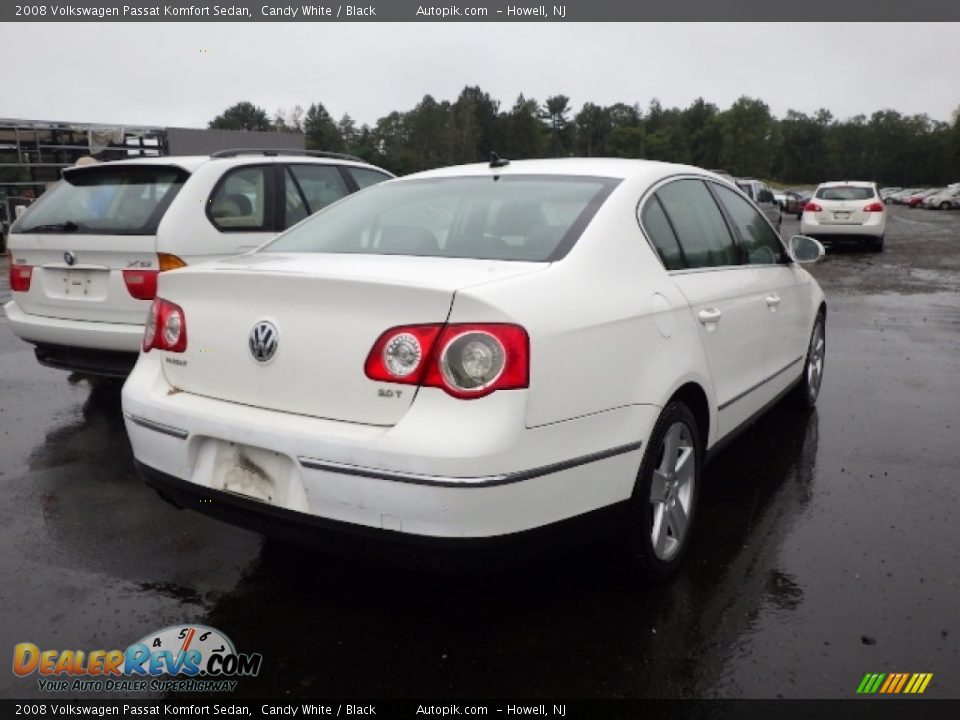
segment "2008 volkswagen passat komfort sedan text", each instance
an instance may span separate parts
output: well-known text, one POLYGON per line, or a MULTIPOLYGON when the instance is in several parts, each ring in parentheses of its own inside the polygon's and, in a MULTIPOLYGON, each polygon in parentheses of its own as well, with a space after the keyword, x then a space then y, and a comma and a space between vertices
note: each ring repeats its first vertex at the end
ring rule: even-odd
POLYGON ((458 539, 461 543, 519 533, 607 508, 622 519, 621 546, 648 575, 665 575, 683 555, 695 515, 701 469, 708 451, 790 390, 800 405, 812 406, 819 391, 825 348, 823 294, 797 260, 817 260, 824 249, 810 238, 794 237, 788 249, 755 206, 727 182, 698 168, 632 160, 570 159, 448 168, 383 183, 326 209, 253 254, 162 274, 139 360, 122 393, 126 424, 140 472, 170 500, 255 527, 279 523, 306 531, 313 527, 375 532, 395 540, 458 539))

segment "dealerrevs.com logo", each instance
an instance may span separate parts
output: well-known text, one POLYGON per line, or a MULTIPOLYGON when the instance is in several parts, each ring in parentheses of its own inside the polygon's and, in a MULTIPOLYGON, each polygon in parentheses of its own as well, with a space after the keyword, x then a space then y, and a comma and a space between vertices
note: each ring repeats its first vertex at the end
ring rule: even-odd
POLYGON ((225 634, 213 628, 200 625, 171 626, 149 635, 124 649, 104 650, 42 649, 34 643, 24 642, 14 646, 13 671, 18 677, 28 678, 36 674, 39 690, 51 692, 221 692, 235 690, 239 677, 254 677, 259 673, 263 657, 258 653, 246 654, 237 652, 233 643, 225 634))

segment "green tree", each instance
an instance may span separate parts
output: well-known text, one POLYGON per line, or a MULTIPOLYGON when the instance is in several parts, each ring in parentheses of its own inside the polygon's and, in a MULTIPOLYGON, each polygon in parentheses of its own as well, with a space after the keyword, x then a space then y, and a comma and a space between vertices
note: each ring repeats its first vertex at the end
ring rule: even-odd
POLYGON ((251 131, 268 131, 274 128, 265 110, 246 101, 242 101, 226 109, 222 114, 215 117, 209 124, 210 129, 244 130, 251 131))
POLYGON ((304 118, 303 125, 306 147, 310 149, 336 152, 344 150, 343 138, 339 128, 321 102, 310 105, 304 118))
POLYGON ((527 99, 521 93, 508 113, 503 113, 497 121, 501 128, 502 147, 496 148, 502 156, 515 159, 544 157, 547 153, 547 135, 540 117, 539 105, 535 99, 527 99))
POLYGON ((552 152, 555 157, 561 157, 567 155, 571 145, 571 127, 569 119, 570 110, 568 97, 564 95, 558 95, 547 98, 541 116, 545 120, 550 131, 552 146, 552 152))
POLYGON ((719 160, 724 169, 737 176, 769 177, 772 167, 769 147, 774 121, 766 102, 742 96, 727 110, 719 114, 717 119, 720 124, 721 147, 719 160))

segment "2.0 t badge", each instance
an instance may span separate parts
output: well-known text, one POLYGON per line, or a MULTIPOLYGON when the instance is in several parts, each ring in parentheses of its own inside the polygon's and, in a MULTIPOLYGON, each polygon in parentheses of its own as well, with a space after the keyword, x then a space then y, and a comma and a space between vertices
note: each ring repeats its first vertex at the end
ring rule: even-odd
POLYGON ((248 343, 251 354, 256 361, 263 363, 270 361, 274 356, 277 350, 279 337, 278 331, 276 327, 272 322, 265 320, 261 320, 255 324, 250 333, 248 343))

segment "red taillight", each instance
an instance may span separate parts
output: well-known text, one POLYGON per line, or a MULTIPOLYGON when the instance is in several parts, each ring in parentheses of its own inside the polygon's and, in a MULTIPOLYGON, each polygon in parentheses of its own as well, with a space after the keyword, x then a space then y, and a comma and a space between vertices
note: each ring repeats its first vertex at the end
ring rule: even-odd
POLYGON ((20 265, 11 263, 9 266, 9 284, 12 291, 21 292, 28 292, 30 288, 32 276, 33 267, 28 265, 20 265))
POLYGON ((156 298, 151 306, 146 323, 142 347, 144 352, 148 352, 152 349, 156 349, 179 353, 185 352, 187 345, 187 337, 185 316, 181 307, 161 298, 156 298))
POLYGON ((145 269, 132 269, 123 271, 124 280, 128 291, 133 298, 144 300, 152 300, 156 297, 158 273, 185 267, 186 263, 177 256, 163 253, 157 253, 159 270, 145 269))
POLYGON ((821 212, 822 208, 819 204, 812 202, 808 202, 804 207, 804 212, 821 212))
POLYGON ((463 399, 480 398, 497 390, 523 388, 529 386, 529 341, 526 331, 518 325, 481 323, 477 324, 426 325, 395 327, 383 333, 374 344, 365 364, 366 375, 375 380, 440 388, 452 396, 463 399))
POLYGON ((123 277, 128 291, 133 298, 144 300, 151 300, 156 297, 157 281, 158 271, 154 270, 123 270, 123 277))
POLYGON ((866 212, 883 212, 885 208, 882 202, 874 202, 867 205, 862 209, 866 212))

